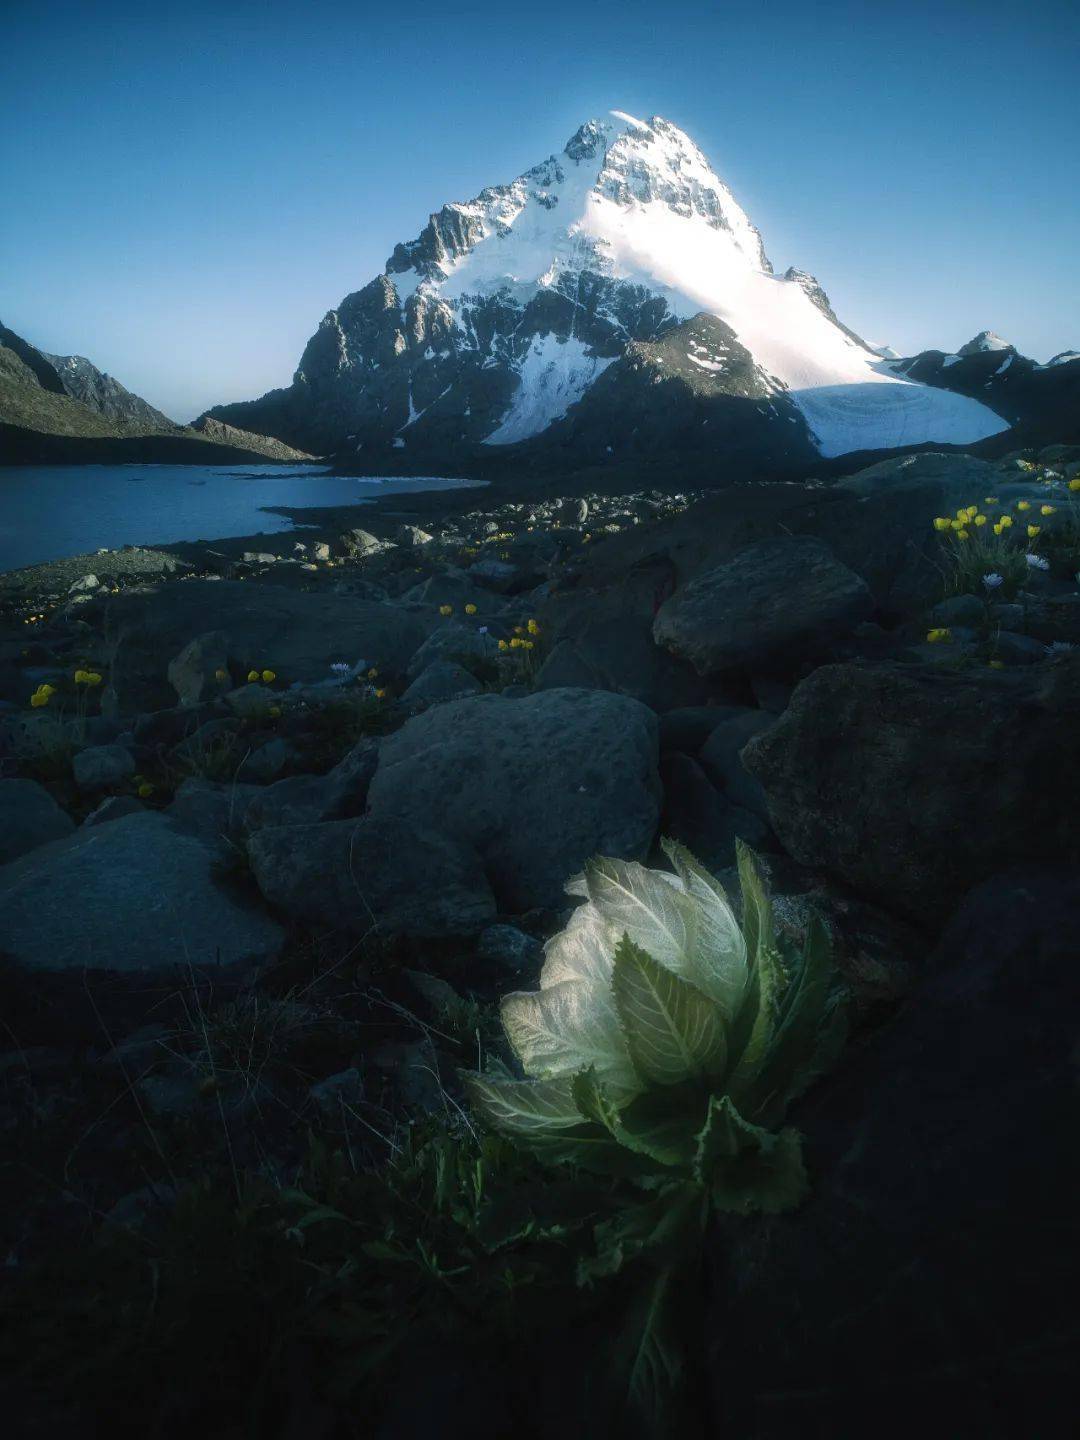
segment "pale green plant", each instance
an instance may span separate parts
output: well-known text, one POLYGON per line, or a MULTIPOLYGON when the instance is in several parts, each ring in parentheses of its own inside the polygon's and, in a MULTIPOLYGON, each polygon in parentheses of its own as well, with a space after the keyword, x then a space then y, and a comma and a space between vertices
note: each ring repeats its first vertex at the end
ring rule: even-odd
POLYGON ((549 1161, 637 1179, 653 1190, 670 1180, 689 1183, 709 1206, 742 1212, 784 1210, 798 1203, 807 1188, 799 1136, 793 1129, 776 1130, 790 1104, 832 1063, 845 1037, 844 1011, 833 985, 831 946, 825 925, 813 916, 799 954, 784 954, 774 926, 771 903, 751 852, 741 845, 737 856, 743 906, 741 926, 720 884, 680 845, 664 842, 674 875, 619 860, 596 859, 569 888, 586 899, 563 931, 547 944, 539 991, 508 994, 500 1007, 505 1034, 526 1078, 476 1074, 467 1079, 473 1104, 490 1125, 549 1161))

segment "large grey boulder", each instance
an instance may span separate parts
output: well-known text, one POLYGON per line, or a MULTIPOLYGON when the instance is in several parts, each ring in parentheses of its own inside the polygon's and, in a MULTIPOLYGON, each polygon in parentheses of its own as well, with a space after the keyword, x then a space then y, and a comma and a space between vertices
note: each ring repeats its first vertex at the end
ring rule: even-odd
POLYGON ((422 672, 409 686, 401 697, 404 705, 414 708, 421 708, 461 697, 479 693, 482 687, 472 674, 460 665, 450 661, 436 661, 425 668, 422 672))
POLYGON ((417 678, 423 671, 436 662, 449 661, 458 663, 462 661, 493 662, 499 654, 497 640, 477 627, 452 622, 441 624, 416 651, 408 664, 407 673, 410 680, 417 678))
POLYGON ((283 932, 270 917, 229 891, 219 879, 222 847, 177 829, 163 814, 145 813, 125 816, 105 825, 95 826, 38 849, 0 869, 0 934, 3 951, 19 966, 32 971, 166 972, 178 967, 225 969, 273 960, 281 948, 283 932))
POLYGON ((594 854, 641 859, 648 853, 659 817, 657 718, 637 700, 600 691, 564 689, 540 692, 520 700, 488 695, 443 704, 413 719, 381 743, 379 766, 368 794, 371 815, 394 818, 469 840, 479 851, 501 908, 511 912, 564 904, 563 884, 594 854))
POLYGON ((156 592, 113 597, 110 608, 111 622, 119 638, 114 671, 116 687, 124 700, 145 700, 144 709, 171 703, 166 684, 167 661, 193 638, 218 629, 227 634, 230 660, 239 673, 270 668, 287 684, 326 680, 332 663, 362 659, 389 674, 401 672, 436 622, 438 616, 322 591, 304 592, 275 585, 233 581, 195 580, 162 586, 156 592))
POLYGON ((72 767, 75 783, 81 791, 91 793, 105 790, 129 780, 135 772, 135 762, 130 752, 120 744, 90 746, 73 756, 72 767))
POLYGON ((476 933, 495 918, 495 903, 476 852, 465 840, 435 833, 402 818, 381 816, 321 823, 270 827, 258 831, 247 843, 252 871, 265 898, 280 913, 321 933, 358 938, 377 932, 423 938, 476 933))
POLYGON ((789 708, 772 727, 753 738, 742 751, 742 762, 763 787, 773 828, 787 852, 803 865, 821 869, 877 902, 928 923, 941 916, 970 886, 1009 864, 1040 857, 1062 861, 1080 858, 1073 797, 1080 794, 1080 652, 1051 663, 1001 671, 901 665, 826 665, 797 686, 789 708))
POLYGON ((854 628, 874 607, 867 583, 840 561, 828 546, 811 536, 790 536, 761 541, 744 549, 730 560, 699 575, 661 605, 653 625, 656 641, 691 662, 700 674, 710 674, 736 666, 800 658, 806 650, 821 651, 854 628))
POLYGON ((72 833, 75 828, 74 822, 41 785, 31 779, 1 779, 0 784, 0 864, 4 864, 31 850, 72 833))

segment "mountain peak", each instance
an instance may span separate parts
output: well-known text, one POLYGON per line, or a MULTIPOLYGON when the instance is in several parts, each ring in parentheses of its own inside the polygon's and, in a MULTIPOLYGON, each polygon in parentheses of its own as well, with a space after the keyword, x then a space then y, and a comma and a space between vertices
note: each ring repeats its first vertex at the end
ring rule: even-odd
POLYGON ((989 330, 984 330, 960 348, 957 354, 964 357, 980 353, 1010 350, 1015 348, 1011 343, 989 330))

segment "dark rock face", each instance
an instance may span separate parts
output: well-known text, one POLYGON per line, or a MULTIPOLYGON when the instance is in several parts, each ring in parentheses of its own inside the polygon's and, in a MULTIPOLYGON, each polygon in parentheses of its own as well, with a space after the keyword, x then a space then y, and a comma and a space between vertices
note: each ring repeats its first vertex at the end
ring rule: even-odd
POLYGON ((115 378, 100 370, 83 356, 58 356, 42 352, 59 377, 65 394, 112 420, 130 422, 157 427, 171 428, 174 422, 146 401, 129 391, 115 378))
POLYGON ((563 688, 514 700, 488 695, 443 704, 415 718, 381 743, 379 765, 369 792, 369 813, 462 837, 478 849, 500 906, 510 913, 566 903, 562 886, 595 854, 644 859, 652 842, 659 816, 656 718, 645 706, 627 697, 596 691, 563 688))
POLYGON ((785 849, 802 864, 819 867, 884 905, 932 925, 971 886, 1005 865, 1038 856, 1057 861, 1080 853, 1071 807, 1062 805, 1062 795, 1080 794, 1080 749, 1075 742, 1080 713, 1080 655, 1021 672, 944 671, 936 667, 830 665, 817 670, 795 690, 790 707, 772 728, 752 739, 742 752, 743 764, 763 786, 773 827, 785 849))
POLYGON ((477 854, 466 841, 433 832, 397 818, 375 816, 307 825, 287 825, 262 829, 249 840, 248 853, 259 888, 273 909, 312 928, 316 933, 361 937, 375 932, 425 938, 477 933, 495 919, 495 905, 477 854))
POLYGON ((1080 891, 1075 872, 1051 868, 997 874, 968 896, 941 938, 930 977, 874 1046, 849 1057, 833 1078, 813 1090, 791 1118, 804 1133, 812 1193, 797 1216, 725 1225, 714 1248, 714 1290, 720 1311, 712 1316, 714 1399, 725 1432, 776 1440, 794 1435, 859 1435, 873 1413, 875 1434, 906 1437, 931 1415, 962 1417, 961 1430, 1001 1440, 1022 1432, 1065 1436, 1073 1382, 1074 1294, 1079 1277, 1075 1242, 1075 1019, 1080 992, 1075 940, 1080 931, 1080 891))
POLYGON ((977 398, 1008 420, 1014 430, 982 443, 979 450, 998 455, 1028 444, 1042 445, 1052 442, 1080 444, 1080 356, 1070 361, 1043 366, 1009 346, 1004 350, 973 349, 965 345, 958 361, 935 349, 894 363, 898 372, 920 382, 977 398))
POLYGON ((74 822, 41 785, 30 779, 1 779, 0 784, 0 866, 33 849, 66 836, 74 830, 74 822))
POLYGON ((822 650, 869 615, 873 603, 865 581, 838 561, 827 545, 806 536, 767 540, 751 546, 723 565, 698 576, 661 606, 653 628, 657 642, 690 661, 702 675, 750 662, 768 662, 801 650, 822 650))

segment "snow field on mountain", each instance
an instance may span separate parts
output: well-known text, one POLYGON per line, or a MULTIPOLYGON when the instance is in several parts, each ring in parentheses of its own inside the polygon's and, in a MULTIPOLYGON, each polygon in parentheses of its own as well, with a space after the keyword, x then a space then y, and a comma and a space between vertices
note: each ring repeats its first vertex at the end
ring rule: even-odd
POLYGON ((537 434, 565 415, 570 406, 580 400, 592 383, 613 361, 613 357, 604 358, 589 354, 585 345, 572 336, 561 342, 552 334, 534 337, 519 372, 520 382, 510 407, 499 426, 482 442, 489 445, 512 444, 537 434))

